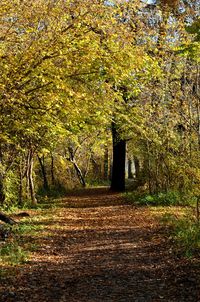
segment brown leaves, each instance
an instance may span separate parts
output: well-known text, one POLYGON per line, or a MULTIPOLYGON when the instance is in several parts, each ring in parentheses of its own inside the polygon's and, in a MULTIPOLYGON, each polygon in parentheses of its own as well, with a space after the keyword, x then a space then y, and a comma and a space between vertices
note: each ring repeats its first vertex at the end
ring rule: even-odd
POLYGON ((179 0, 161 0, 161 4, 165 7, 176 8, 179 2, 179 0))
MULTIPOLYGON (((35 220, 35 224, 42 225, 42 230, 34 240, 39 246, 38 250, 32 253, 32 258, 27 264, 17 268, 17 274, 4 280, 0 292, 1 299, 6 302, 35 301, 77 301, 83 302, 108 301, 192 301, 198 301, 198 290, 199 282, 196 277, 198 269, 195 263, 189 263, 186 259, 178 258, 172 253, 171 244, 165 236, 166 230, 162 230, 156 219, 152 215, 149 208, 145 207, 136 208, 125 203, 121 195, 108 193, 108 191, 95 189, 69 196, 62 200, 57 200, 55 209, 43 212, 40 220, 35 220)), ((8 278, 12 268, 8 269, 8 278)))

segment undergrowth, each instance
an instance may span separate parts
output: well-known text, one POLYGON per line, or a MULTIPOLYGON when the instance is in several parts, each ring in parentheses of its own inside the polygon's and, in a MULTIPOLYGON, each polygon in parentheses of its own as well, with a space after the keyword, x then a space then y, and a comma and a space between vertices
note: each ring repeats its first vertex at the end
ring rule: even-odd
POLYGON ((179 218, 172 214, 167 213, 165 214, 164 214, 162 218, 162 222, 170 227, 171 231, 171 236, 175 241, 175 242, 180 249, 184 252, 186 256, 191 257, 196 254, 200 254, 200 224, 195 218, 190 215, 185 217, 179 218))
POLYGON ((18 224, 11 227, 13 228, 5 226, 4 228, 8 228, 9 234, 8 238, 4 241, 0 241, 0 264, 17 265, 22 264, 28 261, 31 252, 36 250, 37 249, 37 245, 31 242, 29 242, 29 236, 34 236, 41 228, 41 226, 35 225, 28 220, 21 222, 18 224))
POLYGON ((174 249, 179 248, 186 256, 191 257, 200 251, 200 223, 197 216, 195 212, 197 199, 196 197, 189 193, 182 193, 175 191, 162 192, 157 194, 148 194, 135 191, 136 192, 129 192, 125 193, 126 200, 136 205, 141 206, 150 206, 153 212, 156 206, 159 218, 162 215, 164 207, 171 207, 169 213, 169 208, 167 208, 167 213, 165 212, 162 217, 161 222, 168 226, 170 230, 170 237, 174 240, 175 244, 174 249), (183 206, 181 212, 179 206, 183 206), (187 213, 187 209, 191 209, 189 213, 187 213))
POLYGON ((42 187, 38 188, 37 195, 37 197, 39 200, 45 198, 58 198, 62 197, 66 195, 68 190, 62 185, 58 183, 59 184, 55 184, 57 185, 52 186, 48 189, 47 190, 42 187))
POLYGON ((28 252, 26 251, 15 241, 15 242, 6 243, 1 247, 0 252, 0 262, 1 262, 14 265, 25 263, 28 259, 28 252))
POLYGON ((86 184, 87 187, 93 187, 104 186, 108 187, 106 186, 110 186, 110 182, 109 180, 95 179, 87 179, 86 184))
POLYGON ((160 192, 156 194, 150 194, 134 191, 132 192, 126 192, 125 195, 126 200, 132 203, 139 205, 162 206, 168 206, 185 205, 183 206, 190 205, 194 205, 196 202, 196 197, 188 193, 182 194, 180 192, 176 191, 160 192))

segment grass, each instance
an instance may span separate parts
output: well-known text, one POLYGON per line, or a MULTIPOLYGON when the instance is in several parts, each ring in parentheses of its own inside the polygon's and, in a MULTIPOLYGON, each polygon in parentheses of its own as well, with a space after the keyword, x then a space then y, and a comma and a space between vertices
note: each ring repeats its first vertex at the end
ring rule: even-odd
POLYGON ((38 247, 37 244, 30 242, 30 236, 35 237, 36 237, 38 232, 42 229, 41 225, 34 224, 34 219, 26 218, 21 221, 17 224, 10 227, 5 226, 6 230, 8 227, 9 234, 8 238, 4 241, 0 242, 0 264, 7 265, 16 265, 23 264, 27 262, 30 256, 31 252, 35 251, 38 247))
POLYGON ((149 206, 151 212, 154 216, 158 217, 162 224, 169 227, 170 235, 169 235, 173 240, 175 244, 174 249, 178 249, 181 252, 188 257, 192 257, 200 252, 200 224, 197 220, 197 218, 195 215, 195 208, 196 198, 189 193, 182 195, 176 191, 170 191, 166 193, 161 192, 161 193, 151 195, 149 194, 143 194, 135 192, 129 192, 125 193, 126 200, 136 205, 141 206, 149 206))
POLYGON ((180 192, 176 191, 160 192, 156 194, 140 193, 134 191, 132 192, 126 192, 124 195, 127 201, 128 201, 137 205, 146 206, 146 205, 155 206, 181 206, 194 205, 196 202, 196 198, 190 194, 189 193, 185 194, 181 194, 180 192))
POLYGON ((16 234, 21 236, 24 235, 30 235, 28 236, 32 235, 32 236, 36 234, 37 232, 41 230, 42 227, 39 225, 34 225, 34 222, 33 222, 28 221, 22 222, 14 228, 16 228, 16 234))
POLYGON ((13 241, 15 242, 6 243, 1 247, 0 252, 0 262, 6 263, 12 265, 16 265, 24 263, 28 260, 28 252, 23 249, 18 243, 19 242, 13 241))
POLYGON ((173 240, 173 248, 175 253, 181 254, 187 257, 191 258, 195 257, 200 254, 200 224, 197 220, 195 213, 194 208, 186 206, 185 207, 177 206, 150 206, 150 210, 151 214, 155 216, 159 221, 161 225, 167 227, 168 233, 169 238, 173 240))
MULTIPOLYGON (((17 218, 21 216, 15 216, 15 213, 19 213, 22 209, 14 206, 9 208, 5 213, 12 216, 14 220, 20 219, 19 223, 12 226, 7 226, 5 223, 3 228, 8 229, 9 234, 8 238, 4 241, 0 241, 0 263, 4 269, 0 271, 0 277, 5 273, 3 272, 6 268, 6 266, 16 266, 28 262, 31 257, 31 253, 36 252, 39 248, 41 232, 44 236, 48 236, 50 231, 49 228, 48 223, 51 223, 52 218, 54 211, 51 209, 57 208, 55 199, 44 198, 43 202, 39 203, 37 207, 33 210, 28 211, 31 216, 29 217, 17 218)), ((27 207, 23 207, 23 211, 29 209, 28 205, 27 207)))
POLYGON ((171 236, 174 240, 178 248, 182 250, 187 257, 191 257, 195 255, 200 253, 200 223, 191 214, 184 217, 180 217, 178 218, 174 215, 170 213, 165 213, 162 218, 161 222, 170 227, 171 231, 171 236))

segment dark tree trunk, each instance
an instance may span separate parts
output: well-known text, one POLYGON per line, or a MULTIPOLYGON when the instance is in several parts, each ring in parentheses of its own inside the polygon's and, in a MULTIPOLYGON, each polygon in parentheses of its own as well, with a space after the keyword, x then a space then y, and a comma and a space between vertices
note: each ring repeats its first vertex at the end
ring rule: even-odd
POLYGON ((22 201, 23 197, 22 199, 23 191, 23 180, 22 165, 21 161, 20 159, 19 168, 19 184, 18 195, 19 205, 22 205, 22 201))
POLYGON ((48 181, 47 176, 45 165, 44 155, 41 157, 40 158, 38 154, 38 158, 40 165, 43 178, 43 187, 45 191, 48 191, 49 189, 48 181))
POLYGON ((104 153, 104 172, 102 173, 104 173, 103 177, 104 175, 104 180, 108 180, 108 173, 109 175, 108 171, 109 165, 109 159, 108 148, 106 145, 104 153))
POLYGON ((121 192, 125 191, 125 167, 126 147, 126 140, 122 139, 121 139, 115 124, 113 122, 112 124, 112 129, 113 149, 113 162, 112 171, 111 186, 111 190, 121 192))
POLYGON ((135 177, 137 181, 139 181, 140 175, 140 163, 137 157, 134 157, 135 172, 135 177))
POLYGON ((4 186, 3 182, 3 178, 4 177, 0 176, 0 204, 3 205, 5 200, 4 186))
POLYGON ((200 202, 199 197, 197 197, 196 208, 196 216, 198 224, 200 221, 200 207, 199 209, 200 202))
POLYGON ((0 213, 0 220, 11 225, 12 225, 17 223, 11 218, 1 212, 0 213))
POLYGON ((55 182, 54 167, 54 158, 52 152, 51 154, 51 183, 54 187, 55 183, 55 182))
MULTIPOLYGON (((3 172, 0 172, 0 204, 3 205, 5 200, 4 184, 4 177, 3 172)), ((0 163, 2 163, 3 159, 3 154, 1 149, 1 145, 0 148, 0 163)))

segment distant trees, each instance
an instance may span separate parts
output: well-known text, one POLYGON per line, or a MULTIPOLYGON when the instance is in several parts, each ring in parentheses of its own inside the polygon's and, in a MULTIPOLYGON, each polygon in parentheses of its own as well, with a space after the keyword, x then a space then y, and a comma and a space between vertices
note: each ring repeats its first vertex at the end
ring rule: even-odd
MULTIPOLYGON (((160 68, 160 76, 152 78, 137 97, 138 101, 138 108, 141 108, 142 117, 142 121, 139 133, 136 140, 135 152, 140 160, 141 171, 140 175, 143 179, 143 183, 146 183, 150 192, 155 193, 162 191, 175 190, 197 192, 199 175, 198 134, 199 115, 198 102, 199 97, 196 91, 199 80, 199 65, 192 49, 194 50, 193 45, 198 48, 196 42, 192 43, 190 38, 185 30, 189 18, 194 21, 198 13, 196 11, 198 3, 194 1, 190 7, 190 2, 184 1, 177 6, 175 11, 170 8, 160 6, 160 10, 165 11, 159 14, 159 7, 150 8, 152 15, 145 14, 150 17, 146 19, 146 30, 144 38, 147 39, 147 32, 151 33, 152 38, 151 43, 146 43, 147 49, 157 61, 160 68), (181 47, 184 43, 190 47, 185 46, 185 56, 180 56, 181 47)), ((188 27, 188 31, 193 31, 192 27, 188 27)))

